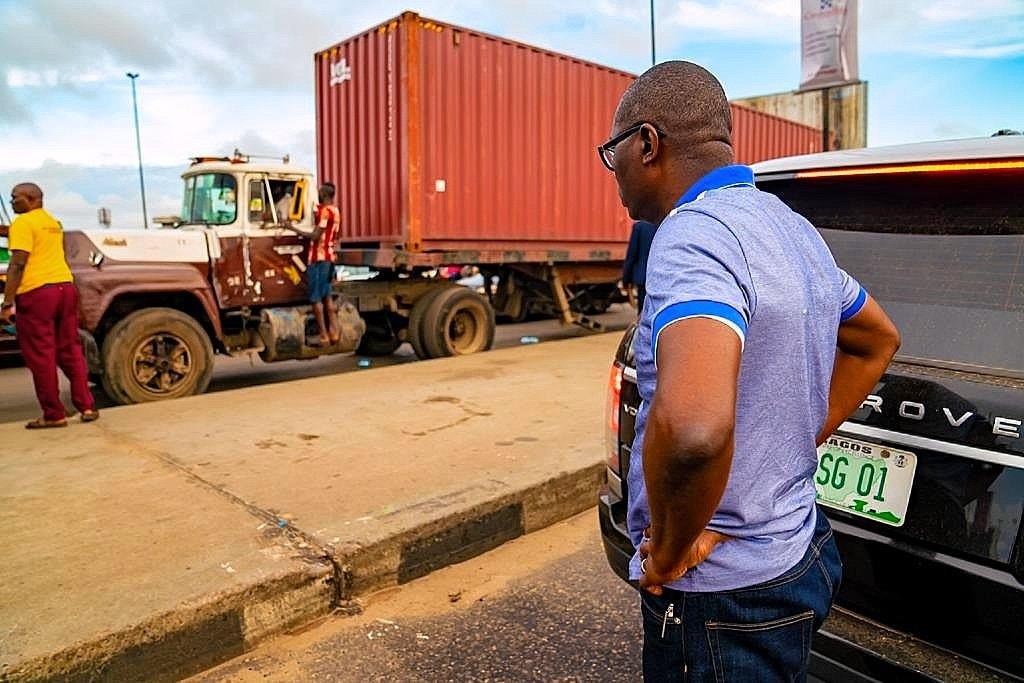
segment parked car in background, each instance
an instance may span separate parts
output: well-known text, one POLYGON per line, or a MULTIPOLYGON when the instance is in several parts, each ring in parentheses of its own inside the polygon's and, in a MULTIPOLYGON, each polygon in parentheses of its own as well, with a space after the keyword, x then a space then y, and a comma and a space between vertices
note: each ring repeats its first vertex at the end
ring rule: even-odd
MULTIPOLYGON (((820 506, 832 523, 845 565, 837 607, 813 644, 812 675, 823 680, 999 680, 1024 677, 1024 372, 1024 137, 1002 137, 835 152, 774 160, 755 165, 759 188, 777 195, 816 226, 840 263, 880 302, 901 330, 903 344, 900 354, 860 409, 821 447, 815 480, 820 506)), ((626 534, 626 477, 639 399, 633 360, 633 328, 624 337, 610 371, 607 423, 607 485, 600 494, 600 524, 609 563, 623 579, 633 550, 626 534)))

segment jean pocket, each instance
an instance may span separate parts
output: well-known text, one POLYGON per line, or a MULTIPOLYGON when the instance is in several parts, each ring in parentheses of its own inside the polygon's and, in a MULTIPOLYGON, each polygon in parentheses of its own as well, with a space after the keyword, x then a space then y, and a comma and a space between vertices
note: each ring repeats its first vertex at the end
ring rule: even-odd
POLYGON ((837 597, 843 574, 843 567, 841 557, 833 538, 829 541, 822 549, 818 559, 818 564, 824 579, 827 584, 831 594, 832 602, 837 597))
POLYGON ((709 646, 711 653, 716 683, 755 681, 804 681, 809 658, 814 616, 813 609, 797 614, 769 621, 749 623, 707 622, 706 627, 709 646))

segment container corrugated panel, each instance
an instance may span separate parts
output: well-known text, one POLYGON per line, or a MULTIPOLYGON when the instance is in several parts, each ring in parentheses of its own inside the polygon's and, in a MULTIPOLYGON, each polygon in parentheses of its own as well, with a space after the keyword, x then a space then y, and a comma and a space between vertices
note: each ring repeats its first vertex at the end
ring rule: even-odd
POLYGON ((784 119, 731 103, 733 131, 732 136, 737 163, 750 164, 768 159, 818 152, 822 151, 823 140, 821 130, 797 122, 784 119))
MULTIPOLYGON (((607 247, 620 254, 631 224, 620 203, 613 178, 598 161, 594 146, 607 138, 614 109, 634 75, 512 41, 406 14, 316 54, 318 177, 337 183, 344 218, 343 243, 402 247, 407 251, 582 247, 598 252, 607 247)), ((807 151, 810 128, 750 110, 733 107, 737 157, 744 163, 807 151)))
POLYGON ((595 145, 607 137, 614 109, 633 76, 476 32, 449 27, 441 31, 420 31, 420 83, 431 92, 421 93, 423 190, 417 197, 424 245, 441 241, 458 245, 479 241, 481 237, 500 242, 620 242, 629 235, 629 220, 618 199, 613 178, 596 158, 595 145))
POLYGON ((324 51, 315 56, 318 170, 319 180, 336 183, 338 204, 344 211, 341 237, 344 242, 375 241, 404 242, 407 213, 403 200, 408 184, 408 145, 406 99, 403 95, 406 76, 404 40, 408 29, 400 20, 393 20, 324 51))

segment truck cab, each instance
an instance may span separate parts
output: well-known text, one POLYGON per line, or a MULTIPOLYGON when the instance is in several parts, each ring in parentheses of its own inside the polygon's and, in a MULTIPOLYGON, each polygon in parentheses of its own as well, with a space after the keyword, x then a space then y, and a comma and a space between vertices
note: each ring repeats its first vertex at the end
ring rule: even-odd
POLYGON ((117 403, 130 403, 179 397, 204 392, 211 378, 215 354, 258 353, 267 362, 355 351, 366 327, 352 303, 341 301, 338 307, 339 342, 326 348, 309 343, 313 317, 306 296, 307 234, 313 231, 312 174, 283 161, 268 163, 237 153, 231 157, 196 157, 183 174, 184 187, 181 214, 156 219, 162 229, 141 231, 92 229, 66 232, 65 247, 81 297, 80 322, 92 376, 117 403))
POLYGON ((256 163, 237 156, 232 158, 197 158, 183 175, 184 187, 181 215, 168 225, 184 233, 196 232, 206 234, 212 283, 221 308, 232 308, 300 303, 305 299, 305 286, 302 279, 308 242, 299 232, 308 233, 313 230, 313 203, 308 197, 313 175, 287 163, 256 163))

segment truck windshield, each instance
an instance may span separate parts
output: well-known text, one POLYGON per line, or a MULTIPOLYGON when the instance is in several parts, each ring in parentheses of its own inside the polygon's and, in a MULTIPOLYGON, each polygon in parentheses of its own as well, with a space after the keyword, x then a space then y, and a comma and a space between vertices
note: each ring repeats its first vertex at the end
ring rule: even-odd
POLYGON ((228 174, 211 173, 191 176, 185 179, 185 184, 181 218, 184 224, 226 225, 235 222, 237 210, 237 190, 235 178, 228 174))

